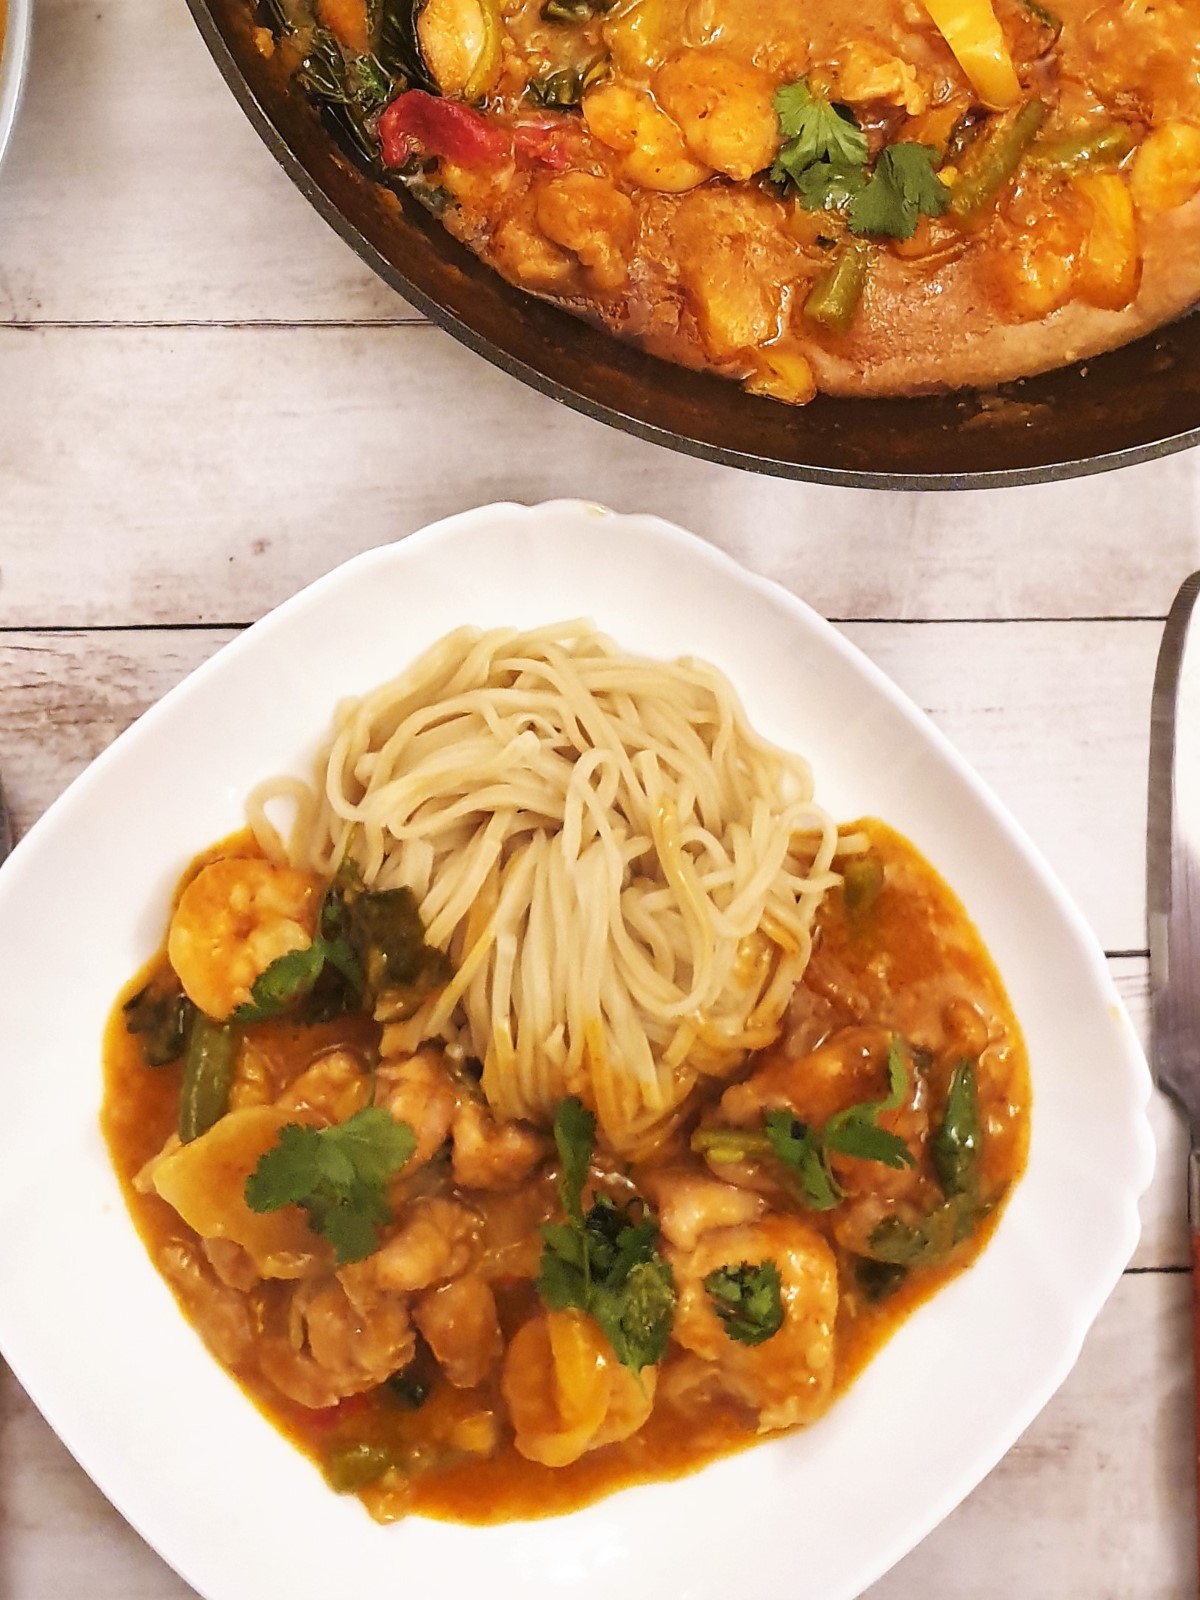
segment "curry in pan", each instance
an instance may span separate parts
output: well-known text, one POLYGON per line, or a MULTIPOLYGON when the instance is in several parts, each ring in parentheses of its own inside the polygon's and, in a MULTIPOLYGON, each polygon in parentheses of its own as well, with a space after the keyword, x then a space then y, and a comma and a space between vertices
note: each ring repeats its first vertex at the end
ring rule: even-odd
POLYGON ((752 391, 799 404, 816 394, 900 394, 996 382, 1034 373, 1115 346, 1184 311, 1200 293, 1200 15, 1192 0, 691 0, 262 0, 271 10, 258 45, 283 56, 298 88, 316 100, 345 148, 381 182, 405 187, 438 214, 448 229, 508 279, 670 360, 737 378, 752 391))

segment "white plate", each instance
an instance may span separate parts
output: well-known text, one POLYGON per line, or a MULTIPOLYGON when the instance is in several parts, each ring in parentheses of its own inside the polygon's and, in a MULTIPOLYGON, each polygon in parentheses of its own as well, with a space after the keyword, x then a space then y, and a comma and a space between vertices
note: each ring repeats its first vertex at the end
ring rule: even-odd
POLYGON ((7 0, 7 19, 0 38, 0 163, 2 163, 16 121, 22 98, 30 51, 32 28, 32 0, 7 0))
POLYGON ((0 1056, 5 1076, 0 1144, 0 1347, 48 1420, 108 1496, 172 1565, 210 1600, 324 1600, 339 1594, 485 1595, 491 1600, 620 1592, 623 1600, 705 1600, 779 1586, 803 1600, 846 1600, 882 1574, 977 1485, 1060 1384, 1137 1241, 1137 1201, 1153 1170, 1146 1066, 1094 939, 1034 849, 922 714, 834 630, 794 598, 667 523, 562 502, 537 508, 495 506, 454 518, 344 565, 235 640, 143 717, 49 811, 0 870, 0 1056), (240 824, 242 796, 265 774, 306 765, 339 696, 375 685, 455 624, 542 623, 584 613, 634 651, 703 654, 730 674, 760 730, 812 758, 820 800, 841 817, 876 813, 912 839, 961 895, 1000 968, 1027 1039, 1035 1088, 1030 1165, 981 1261, 918 1312, 819 1424, 672 1482, 630 1489, 566 1518, 478 1530, 414 1519, 386 1529, 372 1525, 356 1500, 336 1497, 206 1354, 151 1266, 127 1216, 98 1131, 101 1031, 116 992, 161 937, 173 882, 194 851, 240 824))

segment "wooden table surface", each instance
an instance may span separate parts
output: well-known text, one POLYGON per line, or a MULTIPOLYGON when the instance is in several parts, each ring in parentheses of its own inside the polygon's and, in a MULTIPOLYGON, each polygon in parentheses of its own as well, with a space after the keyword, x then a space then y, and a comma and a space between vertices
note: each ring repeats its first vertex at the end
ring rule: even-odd
MULTIPOLYGON (((1179 581, 1200 563, 1200 455, 1192 454, 1072 484, 941 497, 808 487, 740 474, 623 437, 519 386, 427 324, 369 275, 290 186, 232 103, 180 0, 38 0, 33 66, 22 120, 0 182, 0 769, 19 833, 141 711, 242 626, 346 557, 478 502, 574 495, 675 518, 824 611, 928 711, 1032 833, 1084 909, 1141 1028, 1147 1019, 1143 844, 1149 694, 1161 622, 1179 581)), ((1153 1107, 1161 1154, 1139 1248, 1066 1385, 1000 1466, 947 1522, 871 1591, 879 1599, 1173 1600, 1195 1594, 1189 1336, 1182 1137, 1169 1107, 1153 1107)), ((0 1597, 4 1600, 174 1600, 191 1593, 84 1477, 0 1365, 0 1597)))

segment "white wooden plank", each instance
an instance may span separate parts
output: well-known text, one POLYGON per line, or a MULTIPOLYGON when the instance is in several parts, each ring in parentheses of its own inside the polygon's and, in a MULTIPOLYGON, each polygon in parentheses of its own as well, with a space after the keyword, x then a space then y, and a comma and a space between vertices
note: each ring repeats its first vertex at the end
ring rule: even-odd
POLYGON ((183 4, 147 5, 136 0, 111 0, 101 8, 81 0, 38 0, 32 66, 24 107, 0 186, 0 320, 92 321, 416 317, 416 313, 360 263, 303 199, 250 126, 227 89, 183 4))
MULTIPOLYGON (((955 496, 881 495, 787 483, 693 460, 626 437, 537 395, 425 325, 417 328, 0 329, 0 395, 13 397, 0 428, 0 626, 246 621, 351 554, 404 534, 432 519, 491 499, 535 500, 570 495, 673 517, 800 594, 824 614, 844 618, 975 618, 1163 614, 1180 579, 1200 561, 1200 454, 1183 456, 1071 485, 955 496), (1151 506, 1154 538, 1136 537, 1151 506)), ((0 222, 0 261, 9 245, 0 222)))
MULTIPOLYGON (((1144 1274, 1125 1277, 1098 1320, 1067 1383, 999 1466, 947 1521, 870 1592, 873 1600, 925 1600, 929 1595, 988 1600, 1004 1595, 1033 1595, 1039 1600, 1173 1600, 1191 1592, 1194 1568, 1194 1505, 1191 1482, 1192 1416, 1189 1369, 1190 1285, 1185 1275, 1144 1274)), ((120 1518, 74 1464, 6 1370, 0 1365, 0 1506, 4 1506, 0 1555, 0 1592, 9 1600, 38 1600, 86 1592, 91 1600, 181 1600, 192 1593, 120 1518)), ((937 1383, 930 1381, 930 1421, 936 1427, 937 1383)), ((803 1527, 797 1534, 798 1573, 803 1568, 803 1527)))

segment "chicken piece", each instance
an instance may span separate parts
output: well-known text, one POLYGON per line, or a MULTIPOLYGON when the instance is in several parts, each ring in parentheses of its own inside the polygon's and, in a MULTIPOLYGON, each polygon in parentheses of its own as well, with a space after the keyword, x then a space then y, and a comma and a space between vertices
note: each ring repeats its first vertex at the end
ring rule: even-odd
POLYGON ((468 1275, 426 1292, 416 1302, 412 1317, 450 1383, 458 1388, 473 1388, 480 1384, 498 1362, 503 1352, 503 1341, 493 1293, 480 1276, 468 1275))
POLYGON ((458 1092, 440 1055, 431 1048, 413 1055, 380 1062, 375 1075, 375 1104, 384 1108, 398 1121, 407 1123, 416 1138, 416 1146, 404 1172, 409 1175, 432 1158, 447 1139, 458 1103, 458 1092))
POLYGON ((206 1261, 199 1246, 189 1241, 172 1239, 162 1246, 157 1255, 158 1268, 186 1309, 188 1316, 215 1357, 225 1365, 236 1370, 249 1360, 254 1346, 255 1332, 246 1295, 221 1281, 206 1261))
POLYGON ((811 1226, 797 1217, 769 1216, 759 1222, 705 1232, 691 1252, 668 1245, 664 1253, 674 1272, 677 1298, 673 1337, 678 1344, 714 1365, 724 1390, 758 1413, 758 1431, 765 1432, 814 1421, 830 1404, 834 1373, 834 1330, 838 1301, 837 1268, 830 1248, 811 1226), (705 1287, 706 1276, 724 1267, 756 1266, 771 1260, 779 1273, 783 1323, 773 1335, 754 1346, 730 1338, 705 1287))
POLYGON ((659 71, 653 83, 656 99, 680 129, 691 153, 706 166, 742 182, 771 164, 781 143, 781 128, 773 103, 775 84, 767 73, 718 47, 680 52, 659 71))
POLYGON ((832 99, 854 105, 881 103, 902 108, 912 117, 927 111, 930 100, 929 89, 921 82, 916 68, 872 40, 857 40, 844 45, 837 53, 828 76, 828 91, 832 99))
POLYGON ((332 1124, 344 1122, 366 1105, 370 1091, 370 1081, 359 1059, 348 1049, 334 1049, 320 1056, 293 1080, 278 1098, 276 1105, 289 1111, 312 1113, 332 1124))
POLYGON ((663 1236, 671 1244, 685 1251, 693 1250, 702 1234, 717 1228, 724 1228, 757 1220, 767 1207, 763 1197, 751 1191, 698 1174, 693 1169, 666 1167, 644 1173, 639 1181, 642 1191, 655 1207, 663 1236))
POLYGON ((259 1342, 260 1371, 284 1394, 309 1409, 325 1409, 348 1396, 371 1389, 412 1361, 416 1340, 405 1298, 382 1295, 372 1296, 368 1315, 335 1275, 313 1283, 298 1285, 293 1294, 288 1330, 270 1333, 259 1342))
POLYGON ((519 1122, 498 1123, 486 1105, 473 1098, 464 1097, 455 1113, 452 1126, 452 1164, 455 1181, 462 1187, 489 1190, 513 1188, 524 1180, 547 1154, 546 1139, 530 1126, 519 1122))
POLYGON ((252 1258, 244 1248, 228 1239, 211 1238, 201 1241, 202 1250, 214 1273, 224 1285, 242 1292, 248 1292, 258 1285, 262 1280, 252 1258))
POLYGON ((376 1290, 391 1294, 417 1292, 460 1276, 472 1263, 478 1251, 479 1218, 465 1207, 445 1198, 428 1198, 415 1201, 404 1212, 398 1231, 367 1259, 342 1269, 343 1281, 352 1285, 371 1284, 376 1290))
POLYGON ((627 276, 627 259, 634 237, 635 213, 632 201, 607 179, 576 170, 544 184, 537 192, 536 213, 539 226, 551 241, 573 252, 589 271, 596 287, 605 290, 620 288, 627 276))
POLYGON ((781 331, 785 286, 795 265, 794 247, 783 232, 777 208, 763 198, 711 187, 691 196, 677 208, 673 225, 680 282, 710 357, 717 362, 729 361, 775 339, 781 331))

